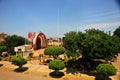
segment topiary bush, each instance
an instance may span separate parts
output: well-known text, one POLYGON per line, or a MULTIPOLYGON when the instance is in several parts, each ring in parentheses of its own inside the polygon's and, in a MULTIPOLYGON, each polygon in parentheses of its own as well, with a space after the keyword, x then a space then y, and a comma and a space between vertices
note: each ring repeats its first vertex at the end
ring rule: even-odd
POLYGON ((7 50, 7 47, 5 46, 0 46, 0 53, 1 53, 7 50))
POLYGON ((110 64, 99 64, 96 68, 96 69, 98 73, 104 75, 102 76, 107 76, 108 77, 112 75, 115 75, 116 74, 116 70, 114 66, 110 64))
POLYGON ((27 63, 27 60, 22 57, 18 57, 14 56, 13 58, 12 56, 12 64, 19 66, 19 68, 22 68, 23 65, 27 63))
POLYGON ((55 59, 59 57, 57 56, 63 54, 65 50, 64 49, 63 47, 53 46, 51 47, 46 48, 44 52, 46 56, 47 55, 52 55, 55 59))
POLYGON ((60 70, 64 69, 65 66, 64 61, 57 59, 50 61, 49 65, 49 69, 58 70, 60 70))

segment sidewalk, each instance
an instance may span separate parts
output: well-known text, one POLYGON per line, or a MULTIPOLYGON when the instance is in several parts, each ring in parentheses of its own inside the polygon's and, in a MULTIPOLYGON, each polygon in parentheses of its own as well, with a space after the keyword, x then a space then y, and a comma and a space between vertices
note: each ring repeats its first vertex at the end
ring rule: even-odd
MULTIPOLYGON (((47 65, 32 64, 30 64, 30 63, 29 61, 27 64, 22 67, 28 67, 28 70, 22 73, 25 74, 31 74, 40 75, 48 77, 50 77, 49 74, 49 73, 53 71, 54 70, 50 70, 47 65)), ((64 70, 61 71, 65 73, 65 75, 66 76, 61 77, 60 80, 94 80, 94 77, 92 76, 90 76, 82 74, 78 75, 66 74, 65 72, 65 68, 64 70)), ((12 62, 4 61, 0 61, 0 64, 2 64, 4 65, 0 67, 1 68, 5 69, 9 71, 13 71, 17 68, 19 67, 12 64, 10 63, 12 62)))

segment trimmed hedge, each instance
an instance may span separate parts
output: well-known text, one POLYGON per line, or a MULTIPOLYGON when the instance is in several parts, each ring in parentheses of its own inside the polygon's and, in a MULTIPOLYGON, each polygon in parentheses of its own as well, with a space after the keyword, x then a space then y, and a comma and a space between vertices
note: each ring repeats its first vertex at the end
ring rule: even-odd
POLYGON ((99 64, 96 68, 98 73, 99 73, 103 75, 108 76, 115 75, 116 74, 116 70, 114 66, 110 64, 99 64))
POLYGON ((13 58, 12 56, 12 64, 19 66, 19 68, 23 67, 21 66, 27 63, 27 60, 22 57, 18 57, 14 56, 13 58))
POLYGON ((64 61, 57 59, 50 61, 49 65, 49 69, 58 70, 60 70, 64 69, 65 66, 64 61))
POLYGON ((64 53, 64 48, 63 47, 53 46, 51 47, 46 48, 44 52, 46 56, 47 55, 59 55, 64 53))
POLYGON ((0 53, 1 53, 7 50, 7 47, 5 46, 0 46, 0 53))

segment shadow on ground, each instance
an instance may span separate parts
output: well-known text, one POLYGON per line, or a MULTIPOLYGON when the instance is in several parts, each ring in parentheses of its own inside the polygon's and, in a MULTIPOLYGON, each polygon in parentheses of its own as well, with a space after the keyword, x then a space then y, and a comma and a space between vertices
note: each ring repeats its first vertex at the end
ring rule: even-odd
POLYGON ((110 78, 95 78, 95 80, 113 80, 110 78))
POLYGON ((100 73, 99 75, 96 71, 80 71, 80 73, 89 75, 90 76, 100 77, 100 73))
POLYGON ((95 78, 95 80, 113 80, 111 78, 107 77, 103 77, 103 75, 101 75, 95 71, 87 71, 85 72, 81 72, 82 74, 86 74, 90 76, 94 76, 95 78))
POLYGON ((63 72, 58 72, 54 71, 48 74, 53 78, 60 78, 65 75, 63 72))
POLYGON ((0 67, 4 66, 2 65, 4 64, 0 64, 0 67))
POLYGON ((16 72, 24 72, 29 69, 27 68, 29 67, 24 67, 20 68, 17 68, 13 71, 16 72))

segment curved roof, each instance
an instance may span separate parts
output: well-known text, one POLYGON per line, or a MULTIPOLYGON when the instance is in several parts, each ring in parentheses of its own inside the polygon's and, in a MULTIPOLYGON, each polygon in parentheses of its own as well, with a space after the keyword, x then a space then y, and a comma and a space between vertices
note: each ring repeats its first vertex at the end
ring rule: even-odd
POLYGON ((36 44, 38 39, 42 40, 41 41, 41 47, 47 47, 46 39, 46 35, 45 37, 44 33, 41 32, 35 36, 33 40, 33 48, 37 45, 39 44, 36 44), (44 36, 41 36, 42 35, 44 36))

